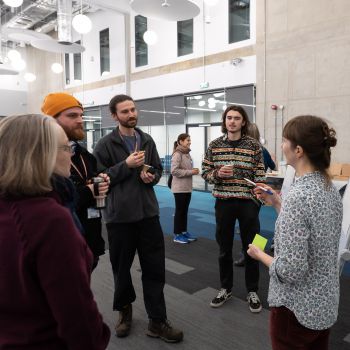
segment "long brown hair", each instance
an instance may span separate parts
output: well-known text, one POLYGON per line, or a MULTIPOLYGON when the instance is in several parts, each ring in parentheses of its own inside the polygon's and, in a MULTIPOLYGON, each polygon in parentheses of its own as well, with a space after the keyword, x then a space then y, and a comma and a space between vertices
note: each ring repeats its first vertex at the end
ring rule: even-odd
POLYGON ((222 115, 222 122, 221 127, 222 133, 226 134, 227 133, 227 129, 225 124, 227 113, 232 110, 237 112, 240 113, 243 118, 243 121, 246 123, 242 126, 241 133, 242 136, 247 134, 248 128, 250 124, 249 118, 244 108, 240 106, 234 105, 230 105, 232 106, 228 106, 222 115))
POLYGON ((180 145, 180 141, 184 141, 185 140, 189 137, 190 137, 190 135, 186 133, 183 133, 178 136, 177 141, 174 142, 173 150, 173 154, 175 152, 178 145, 180 145))
POLYGON ((300 115, 288 121, 283 130, 283 137, 289 140, 294 148, 299 145, 303 150, 310 162, 314 167, 317 170, 323 174, 329 184, 330 181, 330 176, 327 170, 329 168, 331 160, 331 152, 330 148, 336 146, 337 142, 335 129, 329 127, 327 123, 322 118, 310 115, 300 115))

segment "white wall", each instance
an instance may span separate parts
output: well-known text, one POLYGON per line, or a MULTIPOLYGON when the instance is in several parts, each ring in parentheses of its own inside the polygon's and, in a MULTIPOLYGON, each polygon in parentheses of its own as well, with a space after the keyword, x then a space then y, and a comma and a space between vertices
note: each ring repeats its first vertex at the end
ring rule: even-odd
MULTIPOLYGON (((251 39, 228 45, 228 1, 220 0, 216 7, 206 7, 205 11, 210 14, 211 24, 203 24, 203 16, 202 11, 194 20, 194 53, 177 58, 177 23, 157 20, 148 18, 148 29, 156 31, 158 35, 158 41, 156 45, 148 47, 148 65, 135 68, 134 18, 137 13, 131 13, 130 30, 131 48, 130 52, 131 66, 131 74, 146 70, 179 62, 210 55, 248 46, 255 44, 256 38, 255 22, 256 0, 251 0, 251 39)), ((148 98, 173 94, 192 92, 200 90, 200 84, 205 81, 209 81, 209 89, 213 89, 255 83, 256 79, 256 60, 255 56, 244 57, 243 62, 238 66, 231 65, 229 61, 204 66, 173 73, 160 75, 131 81, 130 94, 136 99, 148 98)), ((99 11, 89 16, 93 22, 93 32, 82 37, 86 50, 83 54, 83 82, 87 83, 101 80, 99 64, 99 31, 108 27, 110 28, 111 68, 111 73, 109 77, 125 75, 125 44, 124 40, 125 30, 124 16, 115 12, 99 11)), ((125 83, 117 85, 90 90, 74 94, 84 102, 97 104, 106 104, 112 96, 118 93, 125 93, 125 83)), ((198 0, 197 2, 202 10, 203 2, 198 0)), ((73 75, 73 62, 71 56, 71 70, 73 75)), ((81 37, 76 36, 73 40, 77 40, 81 37)), ((71 78, 72 86, 76 85, 71 78)))

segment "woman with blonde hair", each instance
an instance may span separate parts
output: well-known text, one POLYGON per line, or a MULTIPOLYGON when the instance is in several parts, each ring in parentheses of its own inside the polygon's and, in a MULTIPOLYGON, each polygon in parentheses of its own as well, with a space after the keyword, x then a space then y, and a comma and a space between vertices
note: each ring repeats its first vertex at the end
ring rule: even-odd
POLYGON ((191 200, 193 176, 199 174, 199 168, 193 168, 193 163, 190 154, 191 148, 190 150, 191 140, 190 135, 186 133, 183 133, 178 136, 177 141, 174 142, 174 147, 171 164, 171 173, 173 177, 171 188, 175 198, 174 234, 174 238, 173 241, 177 243, 184 244, 197 240, 197 238, 187 230, 188 209, 191 200))
POLYGON ((60 350, 77 349, 101 350, 107 347, 110 335, 109 329, 103 322, 90 288, 90 279, 92 256, 84 240, 74 224, 69 210, 60 204, 60 197, 53 190, 51 178, 54 173, 65 177, 69 176, 71 149, 64 131, 52 118, 36 115, 21 115, 4 118, 0 122, 0 278, 1 282, 0 287, 0 349, 6 348, 46 350, 60 350))
POLYGON ((269 267, 270 279, 268 302, 270 306, 270 333, 273 350, 327 350, 330 328, 337 321, 339 298, 339 274, 338 251, 342 220, 342 203, 339 193, 333 185, 327 171, 331 160, 330 148, 336 145, 335 131, 329 127, 322 118, 306 115, 293 118, 284 126, 282 147, 287 163, 295 168, 297 177, 282 203, 280 196, 269 187, 261 184, 272 191, 272 195, 255 188, 255 193, 269 204, 273 205, 279 214, 275 228, 275 256, 272 257, 253 245, 249 245, 248 255, 269 267))

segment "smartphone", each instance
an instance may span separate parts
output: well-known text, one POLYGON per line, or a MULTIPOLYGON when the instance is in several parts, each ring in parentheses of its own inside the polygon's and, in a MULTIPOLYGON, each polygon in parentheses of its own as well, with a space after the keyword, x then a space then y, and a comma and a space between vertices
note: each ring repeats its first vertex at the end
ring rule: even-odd
POLYGON ((155 168, 152 166, 145 164, 143 166, 143 170, 142 168, 143 171, 151 173, 151 174, 155 174, 155 168))
POLYGON ((252 181, 246 178, 244 178, 244 180, 255 187, 256 187, 271 195, 273 195, 273 192, 270 190, 258 185, 252 181))

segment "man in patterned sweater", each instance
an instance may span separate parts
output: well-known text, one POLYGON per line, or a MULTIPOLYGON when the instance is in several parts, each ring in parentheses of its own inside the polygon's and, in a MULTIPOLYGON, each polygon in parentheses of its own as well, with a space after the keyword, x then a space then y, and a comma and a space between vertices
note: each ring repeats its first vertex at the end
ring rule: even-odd
POLYGON ((219 264, 221 288, 217 296, 209 303, 213 307, 219 307, 232 297, 233 275, 233 263, 232 252, 235 221, 238 220, 243 248, 246 261, 245 270, 246 287, 248 292, 247 299, 251 312, 256 313, 260 312, 262 308, 261 303, 257 294, 259 277, 259 264, 247 255, 248 244, 253 241, 255 234, 260 232, 259 214, 260 204, 251 192, 252 186, 246 182, 244 178, 257 182, 265 182, 265 172, 261 145, 254 139, 245 135, 249 124, 249 118, 243 107, 231 105, 225 110, 222 117, 222 131, 224 135, 212 141, 209 146, 202 164, 202 177, 214 186, 212 193, 216 200, 215 206, 216 224, 216 240, 220 248, 219 264))

